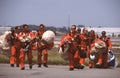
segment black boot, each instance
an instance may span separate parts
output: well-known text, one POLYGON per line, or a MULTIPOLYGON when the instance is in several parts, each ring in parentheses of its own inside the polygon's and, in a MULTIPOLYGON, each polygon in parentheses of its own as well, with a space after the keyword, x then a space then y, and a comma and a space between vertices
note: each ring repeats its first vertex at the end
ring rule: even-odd
POLYGON ((21 67, 21 70, 25 70, 24 66, 22 69, 21 67))
POLYGON ((41 64, 38 64, 39 69, 41 66, 41 64))
POLYGON ((47 68, 49 66, 45 63, 42 65, 47 68))
POLYGON ((69 68, 70 71, 73 71, 75 69, 73 68, 69 68))
POLYGON ((77 65, 73 68, 80 69, 80 65, 77 65))
POLYGON ((16 67, 19 67, 19 64, 16 64, 16 67))
POLYGON ((32 65, 29 65, 29 68, 32 69, 32 65))
POLYGON ((80 69, 84 69, 84 65, 82 63, 80 66, 80 69))
POLYGON ((11 67, 14 67, 14 64, 11 64, 11 67))

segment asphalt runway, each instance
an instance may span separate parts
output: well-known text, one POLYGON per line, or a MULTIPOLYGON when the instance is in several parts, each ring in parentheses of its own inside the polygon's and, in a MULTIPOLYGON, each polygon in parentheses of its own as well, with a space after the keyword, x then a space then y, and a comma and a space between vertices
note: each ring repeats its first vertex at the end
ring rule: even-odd
POLYGON ((90 69, 87 67, 86 67, 83 69, 76 69, 73 71, 69 71, 69 67, 68 66, 56 65, 50 65, 48 66, 50 67, 46 68, 42 66, 41 68, 38 68, 36 64, 35 66, 34 64, 33 69, 29 69, 27 64, 25 67, 26 67, 25 70, 20 70, 20 68, 18 67, 10 67, 10 65, 8 64, 0 64, 0 78, 120 78, 120 68, 106 69, 95 69, 97 68, 90 69))

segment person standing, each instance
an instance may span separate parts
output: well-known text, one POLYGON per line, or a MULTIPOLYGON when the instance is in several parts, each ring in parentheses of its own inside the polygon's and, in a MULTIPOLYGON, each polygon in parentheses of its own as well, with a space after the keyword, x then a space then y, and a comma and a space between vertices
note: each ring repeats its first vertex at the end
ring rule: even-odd
MULTIPOLYGON (((88 55, 90 59, 89 64, 89 68, 93 68, 94 66, 94 64, 90 57, 91 56, 90 52, 93 47, 95 47, 95 43, 98 42, 100 42, 101 41, 98 36, 95 32, 96 31, 92 30, 89 32, 89 48, 88 55)), ((100 53, 97 57, 98 57, 98 59, 102 56, 101 55, 100 53)), ((97 63, 100 63, 101 61, 101 60, 97 60, 97 63)))
MULTIPOLYGON (((112 50, 112 43, 109 37, 106 36, 106 31, 102 31, 101 35, 102 34, 103 35, 99 38, 103 41, 104 41, 107 47, 106 51, 104 52, 101 58, 102 60, 102 67, 104 68, 108 68, 108 61, 107 63, 108 57, 108 50, 112 50)), ((99 66, 99 63, 98 64, 99 66)))
POLYGON ((23 27, 23 31, 19 34, 19 38, 21 42, 20 56, 19 59, 20 57, 20 64, 21 70, 24 70, 25 68, 25 62, 24 64, 25 60, 25 56, 27 53, 28 65, 29 63, 29 68, 32 69, 32 57, 33 59, 32 52, 32 47, 31 49, 32 42, 33 38, 34 40, 34 35, 29 29, 28 25, 26 24, 24 24, 23 27))
POLYGON ((88 29, 86 28, 84 28, 81 35, 81 44, 80 48, 81 46, 80 53, 80 58, 79 62, 83 69, 85 65, 84 66, 85 60, 86 56, 87 58, 87 54, 88 48, 87 47, 89 43, 88 38, 88 29))
POLYGON ((77 50, 77 45, 78 45, 76 41, 75 42, 75 38, 77 34, 76 29, 76 25, 72 25, 71 28, 71 32, 66 35, 62 37, 62 45, 61 46, 65 44, 68 44, 69 45, 68 48, 67 52, 68 54, 69 68, 70 71, 74 70, 74 68, 76 68, 78 64, 77 62, 78 54, 77 52, 76 54, 77 50))
POLYGON ((43 65, 44 67, 48 67, 47 63, 48 59, 48 52, 46 47, 44 45, 43 47, 41 42, 42 36, 45 31, 45 26, 42 24, 40 24, 39 29, 37 32, 37 35, 36 35, 38 38, 38 67, 41 67, 42 61, 42 51, 44 56, 43 59, 43 65))
POLYGON ((13 30, 12 34, 11 32, 11 41, 12 39, 11 43, 12 41, 11 52, 10 63, 11 67, 14 67, 15 61, 16 63, 16 67, 19 67, 19 56, 20 46, 21 48, 20 43, 20 39, 19 41, 18 36, 21 31, 21 30, 20 26, 16 26, 15 29, 16 30, 13 30))

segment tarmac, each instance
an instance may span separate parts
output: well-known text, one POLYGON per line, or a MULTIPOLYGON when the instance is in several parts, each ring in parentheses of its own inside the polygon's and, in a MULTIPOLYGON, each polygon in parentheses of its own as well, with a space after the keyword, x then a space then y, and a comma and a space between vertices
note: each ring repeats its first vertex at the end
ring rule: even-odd
POLYGON ((29 69, 29 67, 26 63, 25 67, 25 70, 20 70, 20 68, 18 67, 10 67, 10 65, 8 64, 0 64, 0 78, 120 78, 120 68, 115 68, 105 69, 101 69, 93 68, 91 69, 86 66, 84 69, 74 69, 73 71, 69 71, 69 66, 67 65, 68 66, 58 65, 47 65, 50 67, 46 68, 42 66, 41 68, 36 67, 38 66, 37 65, 33 65, 33 68, 31 69, 29 69))

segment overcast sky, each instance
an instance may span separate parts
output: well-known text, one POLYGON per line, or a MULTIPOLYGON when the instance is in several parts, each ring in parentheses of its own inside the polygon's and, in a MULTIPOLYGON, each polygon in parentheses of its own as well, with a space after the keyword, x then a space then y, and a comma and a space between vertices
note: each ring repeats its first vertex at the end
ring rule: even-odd
POLYGON ((66 26, 74 24, 78 25, 80 24, 88 26, 112 26, 119 27, 120 25, 120 0, 0 0, 0 25, 11 25, 16 26, 14 25, 29 24, 33 24, 38 25, 42 23, 48 26, 66 26), (70 19, 70 24, 69 22, 70 19))

